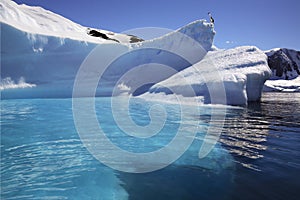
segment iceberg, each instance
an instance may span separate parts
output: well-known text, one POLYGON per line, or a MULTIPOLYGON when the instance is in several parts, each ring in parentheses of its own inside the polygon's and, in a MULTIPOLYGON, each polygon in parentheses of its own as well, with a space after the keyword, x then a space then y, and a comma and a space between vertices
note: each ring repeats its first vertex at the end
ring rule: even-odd
POLYGON ((271 75, 271 71, 267 63, 267 56, 260 50, 256 47, 252 46, 244 46, 232 49, 211 51, 205 56, 203 60, 163 81, 158 83, 151 87, 147 93, 142 95, 141 97, 146 98, 150 97, 154 99, 153 94, 160 94, 162 93, 168 96, 174 94, 186 97, 198 96, 202 96, 204 103, 211 103, 235 105, 245 105, 250 101, 256 101, 260 100, 263 86, 265 82, 271 75), (219 95, 221 96, 215 95, 215 99, 211 99, 211 93, 219 93, 220 88, 224 88, 225 92, 225 96, 219 95), (192 86, 193 89, 192 94, 188 88, 188 87, 192 86), (185 81, 182 81, 184 77, 185 81))
MULTIPOLYGON (((107 40, 102 38, 96 37, 91 37, 87 32, 90 27, 85 27, 73 22, 72 21, 50 11, 39 7, 28 6, 24 4, 19 5, 12 1, 5 0, 0 2, 1 7, 0 8, 1 12, 0 14, 1 24, 5 24, 9 25, 22 32, 30 37, 34 37, 38 35, 49 36, 57 37, 62 39, 67 38, 74 40, 83 41, 93 43, 109 43, 116 42, 113 40, 107 40)), ((93 29, 104 34, 113 39, 117 40, 122 43, 128 43, 135 38, 130 35, 114 33, 106 30, 93 29)), ((3 34, 7 31, 2 30, 3 34)), ((13 37, 14 35, 10 36, 13 37)))
POLYGON ((276 80, 267 80, 264 86, 264 92, 300 92, 300 76, 297 77, 297 78, 290 80, 280 80, 282 79, 276 80))
MULTIPOLYGON (((79 96, 112 96, 115 88, 119 88, 122 84, 128 88, 130 93, 139 88, 138 94, 146 92, 150 86, 167 78, 201 60, 212 45, 213 39, 215 33, 212 24, 202 20, 195 21, 175 31, 156 39, 134 43, 129 43, 137 38, 131 35, 113 33, 109 31, 96 29, 97 31, 107 35, 110 39, 95 37, 87 34, 88 27, 84 27, 56 14, 39 7, 32 7, 24 5, 19 5, 11 1, 1 1, 1 11, 0 15, 1 27, 1 80, 9 79, 16 82, 22 77, 30 84, 36 87, 14 88, 5 88, 1 90, 2 99, 17 98, 53 98, 72 97, 73 88, 77 74, 81 66, 85 64, 91 64, 93 68, 83 73, 84 81, 81 86, 81 93, 75 93, 79 96), (92 81, 100 81, 95 93, 87 94, 84 88, 89 88, 92 81), (141 65, 145 66, 142 71, 137 68, 135 75, 122 76, 141 65), (139 87, 142 82, 149 77, 149 86, 139 87), (95 76, 102 70, 106 71, 100 78, 95 76), (166 68, 159 70, 161 65, 167 66, 166 68), (104 70, 108 67, 104 63, 109 64, 109 70, 104 70), (151 68, 155 66, 153 70, 147 68, 151 68)), ((116 95, 124 91, 116 91, 116 95)))
MULTIPOLYGON (((55 98, 97 96, 109 96, 128 95, 160 98, 157 94, 178 94, 184 97, 198 97, 204 103, 239 105, 245 105, 249 101, 256 101, 260 99, 263 84, 269 77, 271 72, 267 63, 267 56, 256 47, 248 46, 225 50, 219 50, 213 46, 213 39, 215 34, 214 25, 204 20, 197 20, 175 31, 154 39, 143 41, 135 36, 110 32, 106 30, 92 29, 93 31, 103 37, 94 37, 93 34, 88 34, 91 28, 82 26, 56 14, 39 7, 33 7, 17 4, 12 1, 1 1, 0 11, 1 31, 1 99, 22 98, 55 98), (13 87, 6 86, 8 80, 12 83, 13 87), (183 76, 187 81, 182 81, 183 76), (193 89, 187 90, 187 86, 193 89), (18 80, 27 80, 22 82, 18 80)), ((163 95, 165 99, 173 99, 169 96, 163 95)))

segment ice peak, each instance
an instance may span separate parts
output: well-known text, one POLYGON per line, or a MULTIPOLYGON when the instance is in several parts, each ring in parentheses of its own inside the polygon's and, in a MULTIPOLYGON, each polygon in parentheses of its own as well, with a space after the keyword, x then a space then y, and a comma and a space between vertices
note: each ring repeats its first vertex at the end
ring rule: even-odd
POLYGON ((96 29, 95 30, 104 34, 110 36, 111 40, 107 40, 102 38, 92 36, 87 34, 87 27, 82 26, 64 17, 54 13, 41 7, 28 6, 24 4, 20 5, 12 1, 6 0, 1 0, 0 5, 0 22, 11 26, 22 31, 32 34, 36 34, 64 38, 66 38, 94 43, 113 43, 117 42, 124 43, 131 43, 133 36, 122 34, 113 33, 109 31, 96 29))

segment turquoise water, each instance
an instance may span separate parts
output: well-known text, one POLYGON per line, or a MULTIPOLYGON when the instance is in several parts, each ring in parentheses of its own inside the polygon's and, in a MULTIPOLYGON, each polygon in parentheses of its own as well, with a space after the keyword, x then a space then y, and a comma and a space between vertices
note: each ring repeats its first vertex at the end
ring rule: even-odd
MULTIPOLYGON (((154 172, 138 174, 127 173, 114 170, 104 165, 91 155, 80 139, 73 120, 72 105, 72 99, 40 99, 6 100, 1 101, 1 199, 138 199, 299 199, 300 155, 299 149, 300 135, 300 100, 300 94, 284 94, 268 93, 263 96, 262 102, 250 105, 246 108, 234 108, 228 107, 224 128, 220 139, 208 156, 203 159, 198 158, 199 147, 203 144, 201 139, 195 140, 189 148, 177 161, 165 168, 154 172)), ((95 104, 97 116, 109 139, 115 144, 126 150, 134 152, 147 152, 159 149, 170 142, 176 133, 181 121, 178 105, 161 104, 166 108, 168 118, 164 127, 156 137, 148 139, 137 139, 127 136, 118 127, 113 120, 110 110, 110 98, 97 98, 95 104)), ((130 113, 134 122, 139 125, 144 126, 148 124, 150 119, 148 111, 152 104, 137 100, 132 100, 130 107, 130 113)), ((203 138, 209 125, 211 118, 211 106, 199 107, 200 116, 190 116, 192 120, 199 121, 199 128, 196 137, 203 138)))

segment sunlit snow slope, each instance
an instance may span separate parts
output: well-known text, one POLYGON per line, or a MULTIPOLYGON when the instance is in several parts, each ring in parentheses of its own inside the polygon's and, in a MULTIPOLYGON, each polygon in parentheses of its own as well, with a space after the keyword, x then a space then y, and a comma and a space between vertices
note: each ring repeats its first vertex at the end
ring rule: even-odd
POLYGON ((75 82, 76 89, 76 97, 87 96, 108 96, 126 94, 149 96, 159 99, 159 95, 179 94, 184 97, 202 96, 204 103, 215 103, 239 105, 243 105, 250 101, 255 101, 260 99, 263 85, 271 74, 267 61, 267 56, 261 51, 255 47, 247 46, 233 49, 212 51, 213 38, 215 34, 213 24, 200 20, 191 23, 175 31, 155 39, 133 43, 137 38, 129 35, 113 33, 105 30, 94 29, 109 38, 95 37, 87 34, 88 28, 75 23, 63 17, 39 7, 32 7, 24 5, 19 5, 11 1, 3 0, 0 2, 1 40, 1 98, 52 98, 72 97, 75 82), (220 95, 215 97, 210 94, 215 93, 222 93, 223 88, 225 96, 220 95), (187 87, 191 87, 193 91, 188 90, 187 87), (88 92, 87 88, 95 93, 88 92), (186 81, 181 81, 184 76, 186 81))
POLYGON ((162 93, 168 96, 176 94, 184 97, 203 96, 205 103, 215 103, 237 105, 246 105, 248 101, 256 101, 260 99, 263 86, 266 80, 270 77, 271 73, 267 63, 267 57, 262 51, 255 47, 251 46, 244 46, 226 50, 218 50, 209 52, 203 60, 169 78, 151 87, 148 93, 147 93, 142 96, 146 98, 149 97, 154 98, 158 95, 161 99, 162 93), (190 91, 189 86, 194 89, 190 91))
MULTIPOLYGON (((85 72, 86 82, 93 80, 98 71, 108 67, 104 63, 108 55, 123 55, 119 58, 116 58, 102 76, 96 91, 96 96, 111 96, 114 88, 122 88, 122 84, 133 93, 132 88, 137 89, 142 80, 148 77, 153 77, 149 86, 139 89, 138 94, 146 91, 150 86, 169 77, 175 73, 201 60, 212 45, 214 34, 213 25, 202 19, 191 23, 178 30, 156 39, 135 43, 130 43, 134 37, 102 30, 96 30, 107 35, 110 39, 105 39, 88 35, 86 28, 56 14, 39 7, 32 7, 24 5, 18 5, 11 1, 2 0, 0 4, 1 38, 1 79, 6 81, 1 81, 1 98, 38 98, 61 97, 71 97, 75 78, 82 64, 93 61, 94 69, 85 72), (120 82, 123 75, 135 67, 142 65, 149 65, 148 69, 152 67, 151 63, 157 63, 168 67, 172 70, 165 70, 157 71, 157 68, 153 70, 140 71, 138 76, 127 76, 120 82), (94 52, 93 56, 91 59, 91 52, 94 52)), ((88 87, 89 83, 82 85, 88 87)), ((83 91, 82 96, 86 96, 83 91)))
MULTIPOLYGON (((19 5, 12 1, 8 0, 1 0, 0 5, 0 15, 1 23, 7 24, 15 28, 28 34, 51 36, 89 42, 98 43, 111 43, 115 41, 111 40, 107 40, 97 37, 93 37, 87 34, 87 27, 84 27, 50 11, 44 9, 40 7, 35 7, 24 5, 26 4, 19 5)), ((110 31, 94 29, 101 32, 112 38, 125 43, 129 43, 132 38, 132 36, 110 32, 110 31)))

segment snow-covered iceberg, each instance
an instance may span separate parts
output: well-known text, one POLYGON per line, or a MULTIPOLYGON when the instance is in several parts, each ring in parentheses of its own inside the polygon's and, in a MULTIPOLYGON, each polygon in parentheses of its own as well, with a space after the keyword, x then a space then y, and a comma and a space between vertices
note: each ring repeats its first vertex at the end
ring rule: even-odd
POLYGON ((264 92, 300 92, 300 76, 297 77, 297 78, 290 80, 281 80, 283 79, 275 80, 267 80, 264 86, 264 92))
POLYGON ((167 95, 177 94, 185 97, 198 96, 202 96, 204 103, 215 103, 237 105, 245 105, 249 101, 256 101, 260 99, 263 86, 265 82, 271 75, 271 71, 267 63, 267 56, 259 49, 253 46, 244 46, 226 50, 218 50, 209 52, 203 60, 165 80, 151 87, 148 93, 141 96, 145 98, 149 97, 153 98, 153 94, 159 94, 163 93, 167 95), (211 93, 218 93, 223 87, 225 95, 223 95, 211 97, 211 93), (192 92, 188 88, 190 87, 194 88, 192 92))
MULTIPOLYGON (((74 81, 81 65, 87 63, 91 64, 91 55, 95 56, 93 61, 94 69, 85 72, 86 82, 91 81, 87 78, 97 78, 94 73, 108 66, 103 65, 110 55, 115 58, 112 63, 102 76, 96 91, 96 96, 111 96, 114 88, 122 88, 122 84, 132 90, 137 88, 142 80, 148 77, 153 77, 150 82, 157 83, 201 60, 212 45, 213 39, 215 33, 212 24, 202 20, 195 21, 178 30, 156 39, 135 43, 129 43, 137 37, 123 34, 118 34, 103 30, 96 30, 107 35, 109 39, 94 37, 87 34, 87 28, 73 22, 63 17, 39 7, 33 7, 17 4, 12 1, 1 1, 0 11, 1 31, 1 79, 16 82, 21 78, 27 83, 36 87, 21 87, 13 89, 6 87, 1 91, 2 98, 27 98, 68 97, 72 96, 74 81), (134 78, 130 76, 125 77, 121 82, 117 82, 124 74, 137 66, 155 63, 169 66, 170 69, 158 71, 156 70, 144 71, 134 78), (113 56, 122 55, 119 59, 113 56)), ((151 86, 140 89, 139 93, 146 91, 151 86)), ((88 82, 81 87, 89 87, 88 82)))
POLYGON ((179 94, 184 97, 203 97, 203 103, 214 103, 239 105, 245 104, 249 101, 256 101, 260 99, 263 84, 267 80, 271 73, 267 63, 267 56, 255 47, 242 47, 226 50, 216 50, 212 48, 213 40, 215 33, 213 24, 200 20, 191 23, 177 30, 155 39, 144 41, 131 35, 113 33, 105 30, 95 29, 96 33, 102 34, 106 37, 95 37, 88 34, 89 29, 73 22, 63 17, 39 7, 33 7, 17 4, 12 1, 0 1, 1 37, 1 98, 5 99, 12 98, 31 98, 68 97, 95 96, 109 96, 125 94, 137 96, 155 95, 159 100, 158 93, 168 94, 172 93, 179 94), (187 81, 181 81, 183 76, 187 81), (187 86, 194 90, 187 90, 187 86), (223 90, 226 95, 221 95, 223 90), (130 43, 134 41, 138 43, 130 43))
MULTIPOLYGON (((67 38, 74 40, 83 41, 93 43, 108 43, 115 42, 112 40, 106 40, 102 38, 96 37, 92 37, 87 34, 87 27, 82 26, 57 14, 39 7, 28 6, 24 4, 20 5, 17 4, 13 1, 5 0, 0 1, 0 15, 1 23, 9 25, 17 29, 30 37, 34 37, 40 35, 57 37, 62 39, 67 38)), ((130 35, 114 33, 106 30, 95 29, 98 31, 122 43, 129 43, 133 39, 130 35)), ((2 30, 1 32, 6 33, 6 30, 2 30)))

